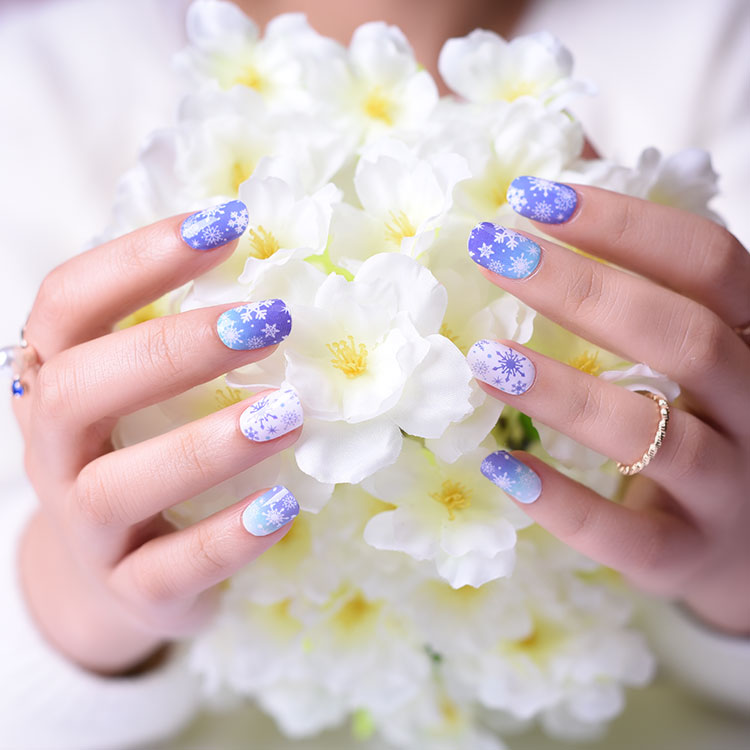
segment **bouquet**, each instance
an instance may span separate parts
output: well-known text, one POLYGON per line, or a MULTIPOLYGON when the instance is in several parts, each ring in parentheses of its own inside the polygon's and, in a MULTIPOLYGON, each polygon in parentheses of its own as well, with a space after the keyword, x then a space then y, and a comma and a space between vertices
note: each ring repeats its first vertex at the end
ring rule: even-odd
MULTIPOLYGON (((444 43, 438 68, 452 95, 440 97, 433 77, 419 66, 403 33, 381 22, 358 27, 348 47, 317 34, 300 14, 279 15, 260 36, 257 26, 229 2, 196 0, 187 14, 189 45, 176 60, 187 87, 176 124, 153 134, 120 184, 108 238, 172 214, 242 200, 249 224, 231 258, 122 322, 123 327, 156 316, 224 302, 262 300, 281 298, 292 313, 292 333, 271 357, 119 421, 116 444, 131 444, 210 413, 268 387, 294 389, 306 414, 302 435, 293 447, 169 512, 170 519, 187 526, 262 487, 285 485, 303 508, 285 539, 222 586, 220 612, 210 628, 189 645, 190 661, 214 705, 251 697, 293 738, 350 722, 356 738, 377 735, 392 747, 501 749, 501 734, 538 722, 555 737, 595 736, 623 709, 625 688, 648 683, 655 664, 642 635, 630 626, 635 600, 617 575, 555 540, 479 472, 483 457, 500 447, 529 450, 614 501, 620 476, 605 458, 486 396, 473 381, 465 356, 476 340, 510 338, 627 388, 658 390, 674 399, 678 388, 643 364, 626 362, 558 327, 483 279, 467 254, 467 239, 477 222, 492 221, 523 229, 532 226, 511 208, 530 197, 508 186, 517 175, 534 175, 529 188, 536 198, 547 197, 545 179, 598 185, 705 213, 717 179, 704 152, 689 151, 667 158, 648 148, 634 169, 583 155, 582 125, 564 108, 592 87, 572 77, 572 55, 548 33, 505 39, 482 29, 444 43)), ((539 211, 561 210, 548 201, 535 200, 539 211)))

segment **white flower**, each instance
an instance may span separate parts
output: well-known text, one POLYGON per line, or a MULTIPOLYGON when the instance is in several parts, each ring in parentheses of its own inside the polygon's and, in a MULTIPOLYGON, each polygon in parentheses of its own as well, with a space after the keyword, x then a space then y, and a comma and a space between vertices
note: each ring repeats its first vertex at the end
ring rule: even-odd
POLYGON ((712 167, 710 155, 705 150, 694 148, 686 149, 665 158, 656 148, 647 148, 641 154, 627 192, 652 201, 682 209, 706 217, 723 225, 723 219, 707 205, 718 192, 718 176, 712 167))
MULTIPOLYGON (((322 482, 357 482, 395 460, 401 450, 401 431, 422 437, 440 437, 451 422, 464 418, 470 411, 470 370, 461 352, 447 339, 438 333, 446 305, 445 290, 424 266, 401 254, 383 253, 366 260, 351 282, 336 273, 322 278, 314 291, 306 284, 293 285, 283 296, 292 312, 293 330, 280 353, 227 378, 232 384, 278 383, 283 379, 298 392, 306 415, 304 432, 294 448, 300 469, 322 482)), ((255 293, 270 297, 277 295, 279 275, 269 270, 255 286, 255 293)), ((283 283, 291 285, 301 266, 291 262, 284 266, 283 283)), ((308 280, 315 274, 303 263, 308 280)))
POLYGON ((176 56, 176 64, 199 84, 210 82, 222 89, 229 89, 237 85, 253 89, 265 98, 285 107, 299 109, 308 104, 309 95, 301 83, 305 59, 342 54, 340 45, 316 33, 308 24, 303 13, 280 14, 269 23, 262 39, 256 24, 232 3, 219 0, 195 0, 188 9, 186 21, 189 44, 187 49, 176 56))
POLYGON ((363 486, 374 496, 397 507, 374 516, 365 529, 365 541, 378 549, 403 551, 418 560, 434 560, 438 574, 456 588, 468 585, 477 587, 487 582, 510 574, 515 564, 516 529, 529 525, 532 521, 499 488, 482 476, 478 469, 482 459, 491 449, 488 445, 467 454, 451 464, 444 464, 413 440, 406 440, 398 460, 366 480, 363 486))
POLYGON ((360 26, 354 33, 345 60, 324 60, 309 66, 308 83, 314 96, 329 116, 359 139, 370 139, 393 129, 405 129, 419 127, 428 119, 438 99, 437 88, 429 73, 419 68, 410 45, 399 29, 381 22, 372 22, 360 26))
POLYGON ((326 247, 333 203, 339 200, 340 192, 331 182, 310 196, 297 197, 294 188, 284 180, 277 177, 258 177, 254 175, 240 186, 239 197, 246 205, 251 219, 246 234, 241 238, 237 253, 243 253, 246 258, 244 271, 237 281, 251 285, 261 266, 268 264, 283 264, 293 258, 304 259, 313 255, 320 255, 326 247))
POLYGON ((534 97, 544 104, 554 104, 555 108, 561 109, 568 104, 574 93, 593 93, 592 86, 572 79, 573 58, 568 50, 555 37, 545 32, 516 37, 509 42, 493 32, 479 29, 462 38, 449 39, 444 45, 439 56, 439 71, 449 87, 469 101, 479 104, 486 104, 497 101, 514 101, 521 97, 534 97))
POLYGON ((580 124, 563 113, 549 110, 534 99, 523 98, 507 105, 496 105, 479 114, 464 127, 474 131, 473 140, 485 145, 484 156, 475 151, 470 160, 472 179, 464 181, 457 186, 454 197, 456 204, 473 221, 492 220, 503 210, 503 223, 514 225, 518 219, 507 204, 507 192, 510 184, 517 175, 533 175, 549 179, 558 179, 561 172, 580 155, 583 145, 583 134, 580 124))
POLYGON ((354 272, 363 260, 380 252, 401 252, 417 259, 432 243, 452 203, 453 190, 456 184, 470 176, 468 166, 461 156, 451 153, 438 153, 422 159, 401 141, 383 138, 365 150, 357 165, 353 184, 363 209, 358 209, 347 203, 338 206, 335 213, 330 250, 331 260, 354 272))

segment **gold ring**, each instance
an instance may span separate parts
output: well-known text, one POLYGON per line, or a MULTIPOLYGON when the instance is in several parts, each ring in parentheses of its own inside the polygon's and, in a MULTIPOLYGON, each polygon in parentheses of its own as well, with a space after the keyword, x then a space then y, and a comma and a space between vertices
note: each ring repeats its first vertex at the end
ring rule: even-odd
POLYGON ((639 390, 635 392, 649 397, 656 402, 659 408, 659 421, 654 439, 646 451, 640 459, 634 463, 627 465, 617 461, 617 469, 624 475, 631 476, 640 472, 647 466, 656 454, 664 439, 669 419, 670 408, 666 399, 662 396, 646 390, 639 390))

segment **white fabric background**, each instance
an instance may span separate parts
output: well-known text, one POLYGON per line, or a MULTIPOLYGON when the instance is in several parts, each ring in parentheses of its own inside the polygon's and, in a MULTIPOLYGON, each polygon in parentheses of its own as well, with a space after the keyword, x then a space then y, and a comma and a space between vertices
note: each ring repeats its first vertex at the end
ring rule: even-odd
MULTIPOLYGON (((105 223, 117 176, 134 162, 138 145, 150 130, 173 120, 177 98, 176 81, 168 66, 172 54, 183 42, 182 16, 186 0, 31 0, 0 3, 0 253, 4 266, 0 279, 0 343, 14 342, 42 277, 53 266, 76 252, 105 223)), ((576 108, 599 152, 632 164, 643 147, 654 144, 667 153, 692 145, 710 149, 726 195, 714 205, 728 218, 730 227, 747 243, 750 236, 750 2, 729 0, 709 3, 698 0, 631 0, 626 4, 598 0, 546 0, 535 3, 523 21, 521 31, 547 29, 558 35, 575 53, 578 74, 599 84, 601 96, 576 108)), ((591 750, 629 748, 636 737, 640 748, 746 748, 750 721, 726 714, 660 678, 654 686, 630 694, 630 706, 605 741, 589 746, 591 750)), ((180 739, 162 746, 172 748, 246 748, 253 737, 255 749, 284 747, 268 722, 247 713, 199 721, 180 739)), ((0 503, 11 493, 11 481, 22 481, 21 447, 7 398, 0 398, 0 503)), ((513 740, 513 748, 542 750, 553 745, 536 735, 513 740)), ((307 750, 350 746, 348 740, 329 737, 298 746, 307 750)))

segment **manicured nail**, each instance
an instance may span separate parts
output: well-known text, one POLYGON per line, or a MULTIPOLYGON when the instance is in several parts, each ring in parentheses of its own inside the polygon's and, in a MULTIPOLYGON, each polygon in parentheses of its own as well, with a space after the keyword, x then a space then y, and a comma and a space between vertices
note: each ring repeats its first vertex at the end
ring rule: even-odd
POLYGON ((474 377, 504 392, 519 395, 527 391, 531 386, 535 378, 535 367, 529 358, 507 346, 491 340, 480 340, 473 345, 467 355, 467 360, 474 377))
POLYGON ((512 181, 507 192, 507 200, 513 210, 525 217, 544 223, 557 224, 565 222, 571 217, 577 206, 577 193, 567 185, 537 177, 525 176, 519 176, 512 181))
POLYGON ((288 523, 298 515, 300 508, 294 496, 288 489, 281 485, 277 485, 258 497, 242 512, 242 523, 246 530, 255 536, 264 536, 269 535, 288 523))
POLYGON ((502 276, 513 279, 520 279, 529 276, 536 268, 539 262, 541 250, 539 245, 520 233, 489 222, 482 222, 474 227, 469 235, 468 246, 469 254, 476 263, 502 276))
POLYGON ((289 335, 292 325, 290 312, 283 301, 278 299, 269 299, 250 303, 227 310, 220 315, 217 321, 217 332, 222 342, 232 350, 251 350, 279 343, 289 335))
POLYGON ((239 422, 242 433, 249 439, 255 442, 264 442, 274 439, 291 431, 303 423, 303 411, 298 395, 290 386, 274 391, 255 402, 242 412, 239 422))
POLYGON ((185 219, 181 226, 181 234, 184 241, 191 247, 198 250, 209 250, 221 246, 238 237, 244 232, 248 224, 249 218, 247 209, 244 203, 238 199, 194 213, 185 219))
POLYGON ((529 504, 537 500, 541 493, 542 487, 540 477, 531 469, 506 451, 501 450, 490 454, 483 461, 481 465, 482 474, 507 493, 521 503, 529 504))

